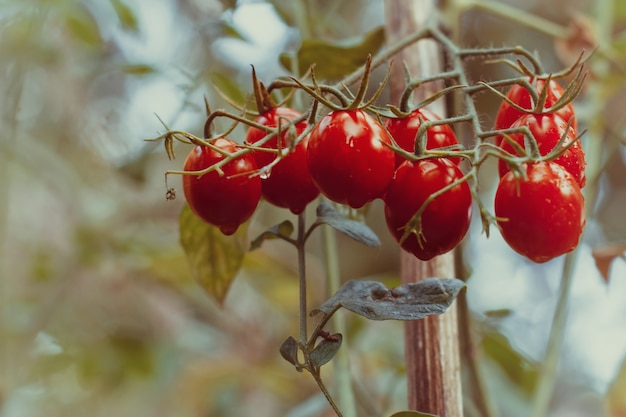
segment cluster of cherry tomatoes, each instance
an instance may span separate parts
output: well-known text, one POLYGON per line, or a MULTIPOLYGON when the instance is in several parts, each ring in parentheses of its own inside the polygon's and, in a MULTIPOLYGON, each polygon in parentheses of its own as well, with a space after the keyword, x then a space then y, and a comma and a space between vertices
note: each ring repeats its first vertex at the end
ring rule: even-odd
MULTIPOLYGON (((415 152, 418 130, 424 121, 441 120, 438 116, 423 108, 415 110, 404 117, 390 118, 382 123, 363 109, 334 109, 317 121, 308 134, 295 144, 295 139, 307 130, 307 121, 289 122, 303 119, 297 111, 281 106, 264 111, 255 121, 257 125, 281 129, 268 141, 266 131, 253 126, 248 129, 244 144, 254 149, 201 176, 183 175, 184 194, 193 212, 228 235, 234 233, 240 225, 251 217, 262 197, 270 203, 299 215, 320 193, 337 203, 359 208, 376 199, 383 199, 386 222, 391 233, 403 249, 425 261, 454 249, 468 232, 472 210, 472 192, 459 165, 462 159, 452 151, 459 143, 449 124, 436 124, 426 130, 424 142, 426 150, 445 149, 443 157, 404 158, 402 150, 408 155, 415 152), (276 159, 277 152, 285 154, 276 159)), ((504 101, 497 115, 496 130, 528 127, 536 143, 522 133, 511 133, 497 138, 497 144, 510 161, 517 156, 526 158, 524 163, 499 162, 500 181, 495 198, 495 214, 504 239, 516 251, 536 262, 544 262, 571 250, 576 246, 584 224, 583 199, 580 189, 585 184, 584 154, 577 139, 576 120, 571 103, 550 112, 536 111, 526 87, 514 85, 508 93, 509 100, 528 111, 524 112, 504 101), (533 146, 540 155, 536 160, 528 162, 533 146), (554 154, 554 158, 547 161, 540 157, 554 154)), ((221 137, 208 145, 198 145, 189 153, 184 166, 184 171, 199 171, 216 164, 239 149, 239 144, 221 137)), ((541 95, 546 80, 538 79, 532 85, 543 98, 548 111, 563 94, 562 88, 551 79, 548 84, 549 91, 541 95)))
MULTIPOLYGON (((241 224, 250 218, 262 197, 272 204, 298 214, 321 193, 334 202, 358 208, 380 197, 385 201, 385 216, 391 232, 406 250, 425 260, 455 248, 468 230, 472 201, 468 183, 462 182, 433 201, 422 214, 422 228, 420 235, 408 233, 403 239, 405 226, 430 195, 464 176, 458 166, 461 158, 443 158, 409 161, 393 151, 394 142, 407 152, 414 152, 416 133, 423 120, 438 119, 426 109, 416 110, 403 119, 388 119, 385 127, 363 109, 332 111, 319 120, 308 135, 275 164, 276 150, 288 151, 296 137, 306 129, 306 120, 292 125, 285 121, 297 119, 301 114, 287 107, 276 107, 259 115, 255 122, 274 129, 283 123, 289 127, 250 153, 234 159, 220 168, 200 176, 184 175, 183 182, 185 196, 194 213, 226 234, 233 234, 241 224), (260 175, 252 175, 270 164, 274 164, 268 172, 260 175)), ((218 163, 237 150, 237 143, 221 138, 211 142, 210 146, 198 145, 189 153, 184 166, 184 171, 199 171, 218 163)), ((428 149, 458 145, 455 134, 448 125, 439 125, 428 129, 428 149)), ((252 145, 263 140, 268 132, 252 126, 246 134, 245 145, 252 145)))
MULTIPOLYGON (((541 156, 556 156, 546 160, 509 167, 504 159, 499 161, 500 181, 496 192, 494 209, 503 238, 517 252, 538 263, 544 262, 571 251, 577 246, 585 223, 584 200, 581 190, 585 185, 585 155, 578 137, 576 116, 571 102, 561 106, 556 105, 565 91, 555 80, 534 79, 532 85, 544 102, 538 109, 533 104, 528 89, 515 84, 506 95, 512 102, 525 109, 536 109, 532 113, 523 113, 504 100, 497 113, 495 128, 500 129, 528 127, 536 141, 536 147, 541 156)), ((525 134, 515 133, 498 139, 498 143, 503 150, 519 156, 525 148, 525 134)))

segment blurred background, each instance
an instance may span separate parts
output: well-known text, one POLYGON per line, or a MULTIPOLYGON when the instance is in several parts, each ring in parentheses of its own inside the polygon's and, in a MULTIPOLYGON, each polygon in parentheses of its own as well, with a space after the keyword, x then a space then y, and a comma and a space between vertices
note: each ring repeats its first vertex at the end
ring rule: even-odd
MULTIPOLYGON (((311 38, 348 48, 366 45, 367 36, 384 24, 382 0, 329 1, 126 0, 0 0, 0 417, 53 416, 268 416, 307 417, 332 415, 310 376, 295 372, 277 353, 287 335, 297 334, 297 287, 295 254, 280 241, 266 242, 261 249, 249 253, 222 306, 209 297, 193 279, 179 240, 178 221, 183 202, 180 179, 172 175, 169 185, 179 189, 179 199, 165 201, 164 171, 181 168, 188 147, 176 145, 177 159, 169 161, 161 143, 145 142, 170 128, 202 135, 205 95, 214 108, 228 107, 218 89, 240 103, 251 90, 250 64, 265 83, 289 72, 283 65, 311 38)), ((588 174, 598 192, 578 258, 557 390, 552 405, 552 416, 626 416, 626 372, 622 365, 626 350, 626 265, 623 256, 626 242, 625 91, 626 72, 626 2, 584 0, 508 0, 489 4, 516 7, 521 21, 512 22, 482 7, 486 2, 440 2, 447 7, 468 7, 454 24, 463 46, 520 45, 538 53, 548 71, 557 71, 571 64, 582 49, 595 51, 585 89, 575 104, 588 156, 596 161, 588 174), (524 15, 539 18, 539 31, 524 15)), ((558 293, 563 259, 537 266, 510 251, 494 228, 488 240, 476 221, 463 245, 462 257, 468 276, 468 300, 482 374, 499 416, 527 416, 558 293)), ((347 314, 348 333, 343 338, 349 352, 356 396, 361 416, 381 416, 406 408, 402 323, 369 321, 347 314)), ((385 228, 380 204, 372 204, 364 218, 384 243, 374 250, 338 236, 342 279, 369 278, 399 284, 398 250, 385 228)), ((312 307, 327 299, 322 242, 317 237, 310 242, 307 261, 312 307)), ((247 231, 250 238, 292 214, 262 203, 247 231)), ((469 62, 468 71, 474 80, 498 79, 512 74, 505 66, 469 62)), ((486 127, 491 125, 499 101, 484 93, 477 102, 486 127)), ((497 177, 493 166, 484 170, 481 183, 484 200, 489 208, 497 177)), ((475 415, 469 391, 467 416, 475 415)), ((332 366, 324 371, 332 390, 332 366)), ((232 136, 241 141, 239 129, 232 136)))

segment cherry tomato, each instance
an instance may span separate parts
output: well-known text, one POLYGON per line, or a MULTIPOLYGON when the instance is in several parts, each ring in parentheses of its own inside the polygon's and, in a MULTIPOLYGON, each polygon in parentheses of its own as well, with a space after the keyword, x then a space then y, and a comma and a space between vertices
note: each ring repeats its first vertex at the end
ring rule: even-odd
MULTIPOLYGON (((405 227, 429 196, 464 176, 456 165, 447 159, 424 159, 416 161, 405 161, 397 170, 384 198, 386 223, 393 237, 399 242, 405 231, 405 227)), ((422 260, 429 260, 436 256, 450 251, 458 245, 465 235, 469 227, 472 208, 472 198, 468 183, 464 182, 447 191, 430 202, 422 213, 421 222, 423 241, 421 245, 414 233, 408 236, 401 244, 402 248, 422 260)))
POLYGON ((392 142, 381 124, 362 110, 341 110, 331 112, 320 119, 311 133, 306 154, 310 173, 319 190, 332 201, 358 208, 375 199, 382 197, 393 176, 395 160, 395 153, 388 147, 392 142))
MULTIPOLYGON (((226 164, 222 168, 224 175, 220 175, 217 171, 213 170, 199 177, 194 175, 183 175, 182 179, 185 197, 192 211, 199 217, 208 223, 218 227, 226 235, 233 235, 240 225, 252 216, 259 202, 261 195, 261 181, 259 177, 247 175, 257 170, 256 162, 251 155, 247 154, 226 164)), ((199 171, 215 164, 224 159, 224 155, 206 146, 198 145, 191 150, 186 159, 184 166, 184 171, 199 171)), ((237 143, 225 138, 219 138, 211 144, 226 152, 234 153, 238 150, 237 143)))
MULTIPOLYGON (((319 195, 319 191, 311 179, 306 160, 306 151, 308 143, 308 136, 299 142, 297 146, 287 155, 282 158, 271 170, 267 176, 262 176, 262 194, 268 202, 279 207, 288 208, 292 213, 297 214, 303 212, 307 205, 319 195)), ((277 107, 260 115, 255 121, 260 124, 269 127, 286 126, 285 119, 295 119, 301 115, 293 109, 282 107, 277 107)), ((295 131, 290 130, 286 127, 280 138, 280 149, 287 150, 294 139, 306 129, 307 123, 301 122, 295 125, 295 131)), ((259 168, 263 167, 271 163, 277 157, 274 153, 259 151, 254 151, 253 155, 259 168)), ((261 140, 266 136, 266 131, 253 127, 247 131, 246 143, 253 144, 261 140)), ((272 149, 279 149, 278 137, 277 136, 264 143, 263 148, 272 149)))
POLYGON ((521 165, 527 178, 516 178, 512 171, 501 177, 495 196, 495 213, 503 238, 512 249, 536 263, 542 263, 573 250, 577 246, 585 223, 584 212, 584 199, 579 186, 573 176, 561 166, 552 162, 537 162, 539 163, 521 165))
MULTIPOLYGON (((567 138, 564 146, 576 140, 576 135, 573 129, 567 130, 567 123, 557 115, 553 114, 544 114, 540 115, 530 114, 526 114, 519 118, 511 127, 528 127, 537 141, 538 147, 541 155, 546 155, 555 149, 563 134, 567 131, 567 138)), ((582 148, 580 141, 576 141, 562 154, 552 161, 562 166, 573 175, 578 184, 582 189, 586 182, 585 169, 586 164, 584 151, 582 148)), ((508 135, 523 148, 525 143, 525 136, 520 133, 508 135)), ((501 159, 498 166, 500 178, 510 170, 507 163, 501 159)), ((507 141, 503 141, 501 145, 502 149, 515 155, 518 154, 513 146, 507 141)))
MULTIPOLYGON (((496 115, 495 128, 497 130, 509 128, 517 119, 523 115, 529 113, 524 113, 516 109, 503 100, 496 115)), ((509 99, 523 108, 531 110, 535 107, 530 94, 526 88, 515 83, 508 91, 507 96, 509 99)), ((564 91, 560 84, 554 80, 550 80, 549 87, 544 108, 551 108, 562 96, 564 91)), ((567 123, 571 118, 571 126, 576 134, 577 130, 577 123, 572 102, 555 112, 567 123)), ((534 82, 530 79, 528 80, 540 96, 545 86, 546 79, 537 78, 534 82)))
MULTIPOLYGON (((439 116, 426 109, 416 109, 408 116, 404 118, 389 118, 385 123, 387 129, 397 144, 403 149, 414 154, 415 148, 415 141, 417 133, 423 121, 432 121, 441 119, 439 116)), ((454 132, 448 124, 434 126, 426 130, 426 149, 432 149, 458 145, 458 141, 454 132)), ((396 167, 406 160, 402 155, 396 153, 396 167)), ((451 158, 451 161, 457 164, 461 161, 461 158, 451 158)))

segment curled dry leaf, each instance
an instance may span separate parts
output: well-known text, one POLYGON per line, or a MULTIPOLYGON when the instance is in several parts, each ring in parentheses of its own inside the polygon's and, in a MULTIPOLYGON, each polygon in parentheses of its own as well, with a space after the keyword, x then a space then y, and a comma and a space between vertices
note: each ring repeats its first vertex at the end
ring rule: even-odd
POLYGON ((311 315, 319 313, 331 314, 341 307, 372 320, 418 320, 430 315, 441 314, 445 312, 465 285, 462 280, 443 278, 428 278, 420 282, 407 284, 391 289, 386 288, 383 284, 375 281, 365 281, 353 280, 346 283, 336 294, 323 304, 312 311, 311 315))
POLYGON ((596 266, 605 281, 608 282, 610 274, 610 269, 611 265, 616 258, 626 258, 626 243, 611 243, 600 247, 594 248, 592 251, 592 255, 595 261, 596 266))
POLYGON ((593 29, 592 21, 585 15, 581 13, 577 13, 573 15, 568 27, 567 36, 563 38, 559 38, 555 39, 555 50, 560 60, 567 66, 573 65, 577 60, 583 51, 587 54, 591 53, 597 45, 596 36, 593 29))
POLYGON ((349 219, 340 213, 329 203, 323 202, 317 208, 317 222, 327 225, 349 237, 369 247, 377 247, 381 245, 380 239, 378 237, 368 226, 361 222, 349 219))

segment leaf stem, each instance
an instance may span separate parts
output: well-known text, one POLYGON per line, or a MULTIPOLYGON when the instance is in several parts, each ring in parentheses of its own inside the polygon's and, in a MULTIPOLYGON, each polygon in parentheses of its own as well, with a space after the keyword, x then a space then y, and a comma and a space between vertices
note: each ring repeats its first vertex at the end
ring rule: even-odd
POLYGON ((318 386, 326 399, 338 417, 344 417, 341 411, 330 394, 322 380, 319 369, 314 369, 316 370, 311 370, 311 374, 312 374, 318 386))
POLYGON ((545 356, 543 362, 533 400, 533 417, 544 417, 548 415, 548 411, 556 383, 558 366, 563 344, 568 314, 569 300, 569 296, 574 274, 574 270, 578 252, 578 248, 572 252, 566 255, 557 304, 553 319, 549 338, 545 356))
MULTIPOLYGON (((350 362, 345 337, 343 343, 343 348, 338 351, 334 361, 333 360, 339 402, 343 408, 345 417, 357 417, 355 398, 351 380, 350 369, 350 362)), ((337 242, 335 232, 331 227, 324 227, 322 236, 324 244, 324 254, 327 283, 327 290, 329 298, 339 290, 341 283, 337 242)), ((342 334, 346 334, 346 329, 345 316, 343 311, 337 311, 333 316, 333 326, 336 332, 342 334)))
POLYGON ((567 28, 551 21, 513 6, 508 5, 500 2, 489 0, 464 0, 460 2, 464 9, 478 9, 496 16, 505 18, 520 25, 537 31, 553 38, 565 38, 567 35, 567 28))
POLYGON ((307 329, 307 298, 305 262, 306 223, 305 216, 305 211, 304 211, 298 215, 298 229, 296 245, 298 254, 298 267, 299 289, 299 341, 301 346, 304 347, 307 345, 308 334, 307 329))

